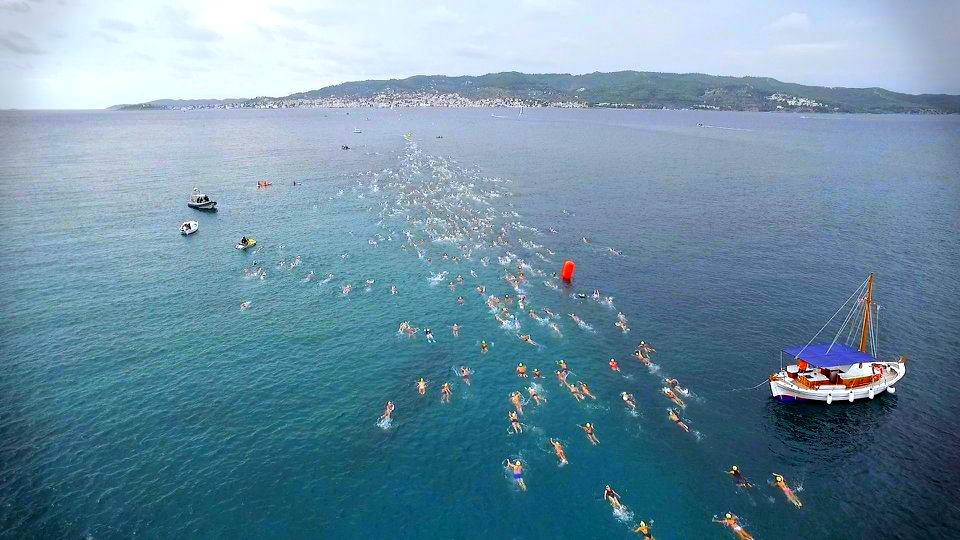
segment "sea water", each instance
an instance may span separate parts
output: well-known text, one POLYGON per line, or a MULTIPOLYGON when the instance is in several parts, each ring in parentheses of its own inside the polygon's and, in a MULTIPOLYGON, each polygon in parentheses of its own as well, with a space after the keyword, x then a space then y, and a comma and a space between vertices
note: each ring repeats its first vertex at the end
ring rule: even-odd
POLYGON ((626 538, 642 518, 660 539, 728 537, 710 518, 731 510, 759 538, 946 537, 958 528, 960 388, 954 375, 960 344, 960 122, 954 117, 530 109, 522 116, 484 109, 398 109, 157 112, 0 112, 0 360, 0 535, 13 538, 214 538, 626 538), (898 393, 851 405, 784 405, 771 400, 764 379, 780 368, 779 348, 806 342, 871 271, 876 273, 881 357, 910 356, 898 393), (477 247, 469 259, 453 263, 463 240, 443 234, 439 213, 485 218, 507 231, 507 245, 477 247), (527 310, 548 308, 560 316, 540 324, 513 308, 511 325, 500 326, 478 293, 518 295, 502 276, 517 272, 518 259, 527 262, 527 310), (509 395, 531 384, 514 373, 518 361, 543 370, 544 405, 526 404, 523 435, 508 434, 509 395), (670 423, 661 387, 667 375, 692 391, 682 415, 692 434, 670 423), (570 364, 570 382, 585 381, 599 400, 576 401, 552 375, 560 358, 570 364), (192 211, 184 203, 195 185, 220 204, 216 214, 192 211), (798 511, 769 482, 773 472, 783 474, 805 504, 798 511), (506 458, 524 460, 527 491, 519 491, 502 466, 506 458), (723 471, 736 463, 757 487, 740 493, 723 471), (568 257, 578 264, 573 285, 565 288, 551 276, 568 257), (641 339, 657 348, 651 370, 629 356, 641 339), (609 483, 630 510, 615 515, 601 497, 609 483), (570 464, 559 468, 548 439, 563 441, 570 464), (577 424, 594 423, 601 445, 591 446, 577 424), (200 232, 183 238, 177 226, 186 219, 199 220, 200 232), (411 192, 428 184, 439 190, 412 206, 411 192), (240 252, 233 247, 243 234, 258 239, 256 248, 240 252), (397 405, 390 425, 377 421, 388 399, 397 405), (630 415, 618 396, 633 393, 640 411, 630 415), (413 339, 396 334, 403 320, 420 329, 413 339), (468 387, 455 373, 464 364, 475 372, 468 387), (629 334, 614 326, 618 310, 628 316, 629 334), (451 404, 440 403, 442 383, 453 385, 451 404), (425 398, 414 387, 420 376, 430 381, 425 398), (405 236, 424 241, 421 259, 405 236), (616 309, 589 298, 596 288, 616 309), (541 346, 531 347, 516 337, 526 332, 541 346), (428 211, 437 200, 462 204, 428 211), (594 330, 580 328, 568 314, 575 313, 594 330))

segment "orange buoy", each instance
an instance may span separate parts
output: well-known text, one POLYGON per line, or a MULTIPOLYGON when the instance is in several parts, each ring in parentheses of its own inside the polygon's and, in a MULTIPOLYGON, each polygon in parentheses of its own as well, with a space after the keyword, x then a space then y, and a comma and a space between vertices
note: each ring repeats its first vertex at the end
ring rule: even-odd
POLYGON ((564 281, 569 282, 572 280, 575 270, 576 266, 572 260, 566 260, 563 265, 561 273, 561 277, 564 281))

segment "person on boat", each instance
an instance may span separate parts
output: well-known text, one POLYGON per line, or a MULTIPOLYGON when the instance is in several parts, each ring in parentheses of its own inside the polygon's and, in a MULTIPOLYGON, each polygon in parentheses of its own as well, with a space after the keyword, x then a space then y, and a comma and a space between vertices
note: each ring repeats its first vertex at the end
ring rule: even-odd
POLYGON ((464 381, 467 385, 471 385, 471 378, 472 372, 469 368, 465 366, 461 366, 459 372, 464 381))
POLYGON ((754 486, 746 478, 739 469, 737 465, 733 465, 727 473, 733 478, 738 486, 744 488, 751 488, 754 486))
POLYGON ((452 393, 452 389, 449 383, 445 382, 441 388, 441 401, 445 403, 450 403, 452 393))
POLYGON ((667 397, 677 405, 684 409, 685 403, 674 393, 672 389, 668 388, 664 388, 663 391, 664 395, 667 397))
POLYGON ((536 405, 540 405, 541 403, 546 401, 546 399, 539 395, 539 394, 534 386, 530 386, 528 389, 528 393, 530 397, 535 403, 536 405))
POLYGON ((522 433, 522 425, 520 422, 518 414, 514 411, 508 411, 508 418, 510 422, 510 430, 511 428, 516 435, 522 433))
POLYGON ((385 409, 383 413, 379 419, 381 421, 390 420, 395 409, 395 405, 389 400, 386 405, 385 409))
POLYGON ((452 333, 454 337, 458 337, 461 329, 460 325, 456 323, 455 322, 452 326, 452 333))
POLYGON ((513 392, 510 396, 510 401, 514 406, 518 414, 523 414, 522 399, 522 395, 518 392, 513 392))
POLYGON ((520 460, 512 461, 508 458, 505 462, 506 467, 511 470, 513 478, 517 485, 522 491, 526 491, 527 487, 523 478, 523 467, 520 460))
POLYGON ((568 386, 571 393, 578 401, 582 401, 585 399, 580 390, 578 386, 572 384, 568 386))
POLYGON ((578 384, 580 388, 580 391, 583 396, 588 397, 594 400, 598 399, 590 392, 589 388, 585 382, 579 381, 578 384))
POLYGON ((630 409, 635 411, 637 407, 635 400, 633 395, 628 393, 624 391, 625 392, 621 392, 621 397, 624 402, 630 409))
POLYGON ((541 372, 538 368, 534 368, 533 373, 532 371, 533 376, 535 379, 539 379, 542 377, 542 373, 541 372))
POLYGON ((604 491, 603 498, 610 503, 614 510, 620 510, 623 506, 620 496, 610 485, 606 485, 604 491))
POLYGON ((427 389, 427 382, 422 377, 417 381, 416 385, 419 395, 423 396, 426 395, 427 389))
POLYGON ((481 341, 480 346, 481 352, 484 353, 488 352, 489 348, 489 346, 486 341, 481 341))
POLYGON ((588 422, 582 426, 578 425, 585 433, 591 443, 591 444, 595 445, 599 444, 599 440, 596 435, 594 426, 588 422))
POLYGON ((568 464, 568 460, 565 453, 565 450, 561 442, 550 437, 549 441, 553 447, 556 455, 562 465, 568 464))
POLYGON ((675 423, 682 429, 686 432, 690 431, 689 427, 685 424, 675 409, 669 409, 668 418, 675 423))
POLYGON ((788 500, 798 508, 802 508, 802 503, 791 488, 786 483, 783 476, 777 473, 774 474, 775 485, 783 491, 788 500))
POLYGON ((617 361, 615 359, 611 358, 608 364, 613 371, 618 372, 620 371, 619 365, 617 361))
POLYGON ((527 370, 526 366, 522 363, 519 363, 516 369, 516 370, 518 377, 523 378, 527 378, 527 370))
POLYGON ((652 535, 650 527, 644 522, 646 521, 641 521, 632 531, 637 534, 641 534, 645 540, 656 540, 652 535))
POLYGON ((243 236, 240 241, 240 243, 242 246, 246 246, 248 244, 248 240, 246 236, 243 236))
POLYGON ((731 513, 727 512, 722 520, 715 517, 712 521, 725 525, 736 535, 739 540, 753 540, 753 537, 740 525, 738 516, 731 513))

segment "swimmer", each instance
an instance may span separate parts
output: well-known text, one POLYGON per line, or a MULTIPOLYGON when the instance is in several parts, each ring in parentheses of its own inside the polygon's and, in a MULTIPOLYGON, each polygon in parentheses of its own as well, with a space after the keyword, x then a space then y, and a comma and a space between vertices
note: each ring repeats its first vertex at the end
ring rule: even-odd
POLYGON ((681 408, 685 408, 685 403, 669 388, 663 388, 663 394, 667 397, 681 408))
POLYGON ((594 400, 598 399, 590 392, 589 388, 585 382, 579 381, 578 384, 580 388, 580 391, 583 396, 588 397, 594 400))
POLYGON ((611 358, 609 362, 608 363, 611 369, 612 370, 618 372, 620 371, 619 365, 617 361, 616 360, 611 358))
POLYGON ((547 308, 543 308, 544 313, 545 313, 550 317, 554 319, 558 319, 559 315, 553 312, 547 308))
POLYGON ((777 473, 773 473, 776 486, 781 489, 789 501, 795 505, 798 509, 802 507, 802 503, 791 488, 786 483, 783 476, 777 473))
POLYGON ((483 286, 478 286, 477 288, 476 286, 476 290, 480 295, 484 295, 485 293, 485 287, 483 286))
POLYGON ((738 486, 744 488, 750 488, 754 487, 752 483, 749 482, 739 469, 737 465, 733 465, 727 473, 732 476, 738 486))
POLYGON ((645 521, 641 521, 632 531, 637 534, 641 534, 645 540, 655 540, 651 533, 650 528, 645 521))
POLYGON ((392 401, 388 401, 385 408, 384 413, 380 416, 379 421, 383 421, 392 419, 392 413, 394 412, 395 406, 392 401))
POLYGON ((518 392, 513 392, 510 396, 510 401, 514 406, 518 414, 523 414, 522 401, 522 395, 518 392))
POLYGON ((651 360, 644 354, 642 350, 639 349, 634 351, 634 355, 637 359, 643 363, 648 366, 652 366, 653 364, 651 360))
POLYGON ((249 309, 251 307, 252 303, 251 301, 242 301, 240 304, 240 309, 241 311, 249 309))
POLYGON ((556 373, 558 381, 564 386, 570 387, 568 386, 570 386, 566 379, 567 377, 567 373, 569 373, 565 371, 561 371, 557 370, 556 373))
POLYGON ((569 370, 568 363, 567 365, 566 361, 561 359, 561 360, 557 361, 557 365, 559 366, 560 370, 564 372, 568 372, 569 370))
POLYGON ((445 382, 441 388, 441 401, 445 403, 450 403, 450 399, 452 394, 452 389, 449 383, 445 382))
POLYGON ((419 395, 423 396, 426 395, 427 387, 427 382, 422 377, 417 381, 416 385, 419 395))
POLYGON ((533 385, 528 388, 529 397, 534 401, 536 405, 540 405, 542 402, 546 402, 546 399, 539 395, 533 385))
POLYGON ((610 255, 617 256, 621 255, 621 251, 615 249, 611 247, 608 247, 608 251, 610 255))
POLYGON ((629 326, 624 322, 622 321, 617 321, 617 323, 615 323, 615 326, 620 329, 623 333, 628 333, 630 330, 629 326))
POLYGON ((465 366, 461 366, 459 372, 464 381, 467 385, 471 385, 471 378, 472 372, 469 368, 465 366))
POLYGON ((577 400, 578 401, 582 401, 585 399, 580 390, 576 385, 568 385, 569 389, 571 393, 577 400))
POLYGON ((458 296, 457 300, 456 301, 458 305, 464 305, 464 299, 462 296, 458 296))
POLYGON ((599 440, 596 435, 594 426, 589 422, 582 426, 578 425, 585 433, 591 443, 591 444, 595 445, 599 444, 599 440))
POLYGON ((519 363, 516 369, 516 370, 518 377, 523 378, 527 378, 527 372, 526 374, 527 369, 525 365, 523 363, 519 363))
POLYGON ((454 337, 459 337, 460 330, 461 328, 459 324, 455 323, 454 323, 451 328, 452 329, 452 333, 454 337))
POLYGON ((676 410, 672 409, 669 409, 668 418, 679 426, 680 428, 689 433, 690 429, 683 421, 676 410))
POLYGON ((391 295, 396 295, 398 291, 396 285, 391 285, 391 290, 390 288, 391 295))
POLYGON ((740 525, 738 517, 729 512, 725 514, 724 519, 718 519, 714 516, 713 521, 724 525, 731 529, 732 532, 736 535, 739 540, 753 540, 753 537, 740 525))
POLYGON ((619 494, 608 485, 605 485, 604 492, 603 496, 605 500, 609 502, 615 511, 620 510, 623 506, 619 494))
POLYGON ((563 465, 568 464, 568 460, 565 453, 565 450, 561 442, 552 438, 548 439, 554 448, 556 456, 560 460, 560 464, 563 465))
POLYGON ((541 372, 538 368, 534 368, 533 373, 532 371, 534 379, 539 379, 542 377, 542 373, 541 372))
POLYGON ((637 408, 635 400, 633 395, 626 392, 621 392, 621 397, 624 402, 630 409, 635 411, 637 408))
POLYGON ((431 330, 432 329, 426 328, 424 332, 424 335, 428 342, 433 343, 435 342, 435 339, 431 330))
POLYGON ((480 346, 481 352, 484 353, 488 352, 489 348, 489 346, 485 341, 481 341, 480 346))
POLYGON ((541 321, 543 319, 542 318, 536 310, 532 309, 530 309, 528 314, 531 318, 537 321, 541 321))
POLYGON ((522 341, 533 346, 538 346, 538 343, 533 340, 529 334, 519 336, 521 340, 522 341))
POLYGON ((521 462, 519 459, 513 462, 508 458, 505 462, 506 467, 511 470, 513 478, 517 485, 522 491, 526 491, 527 487, 523 478, 523 467, 521 462))
POLYGON ((510 422, 510 430, 511 428, 516 435, 522 433, 522 425, 519 420, 518 414, 513 411, 508 411, 508 418, 510 422))

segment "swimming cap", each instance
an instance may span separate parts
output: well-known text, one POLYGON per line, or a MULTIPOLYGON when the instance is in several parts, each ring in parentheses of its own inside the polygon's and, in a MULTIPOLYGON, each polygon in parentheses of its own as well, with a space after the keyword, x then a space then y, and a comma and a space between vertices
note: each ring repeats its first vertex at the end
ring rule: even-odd
POLYGON ((725 515, 726 519, 732 519, 732 515, 730 513, 726 513, 725 515))

